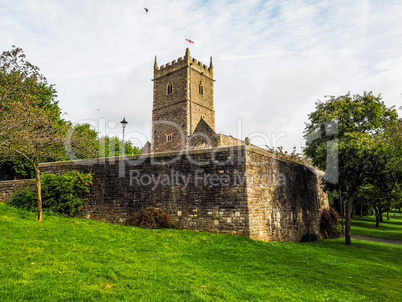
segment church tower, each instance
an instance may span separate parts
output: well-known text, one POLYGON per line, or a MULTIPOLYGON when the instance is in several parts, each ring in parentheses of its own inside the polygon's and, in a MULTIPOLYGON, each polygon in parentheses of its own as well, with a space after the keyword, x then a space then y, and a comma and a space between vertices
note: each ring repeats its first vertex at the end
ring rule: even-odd
POLYGON ((214 87, 212 58, 211 56, 209 67, 191 57, 188 47, 184 57, 162 66, 158 68, 156 56, 154 66, 154 80, 152 122, 152 152, 179 151, 188 147, 188 138, 194 131, 201 120, 205 123, 215 132, 215 118, 213 88, 214 87))

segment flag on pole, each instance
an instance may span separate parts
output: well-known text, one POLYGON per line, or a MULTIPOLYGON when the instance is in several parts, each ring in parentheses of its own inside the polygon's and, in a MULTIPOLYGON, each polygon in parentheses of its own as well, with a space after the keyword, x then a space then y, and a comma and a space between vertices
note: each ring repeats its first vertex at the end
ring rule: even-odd
POLYGON ((195 42, 189 39, 185 38, 186 41, 191 44, 195 44, 193 43, 195 42))

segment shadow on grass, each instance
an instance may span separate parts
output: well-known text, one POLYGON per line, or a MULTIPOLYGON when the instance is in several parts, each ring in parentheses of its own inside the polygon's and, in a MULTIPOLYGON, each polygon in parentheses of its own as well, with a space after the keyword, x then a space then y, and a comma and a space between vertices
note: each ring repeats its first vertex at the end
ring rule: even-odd
POLYGON ((371 229, 375 230, 388 231, 402 231, 402 223, 398 223, 382 222, 380 223, 379 227, 376 227, 374 221, 363 221, 365 222, 355 220, 355 221, 352 222, 352 227, 370 228, 371 229))

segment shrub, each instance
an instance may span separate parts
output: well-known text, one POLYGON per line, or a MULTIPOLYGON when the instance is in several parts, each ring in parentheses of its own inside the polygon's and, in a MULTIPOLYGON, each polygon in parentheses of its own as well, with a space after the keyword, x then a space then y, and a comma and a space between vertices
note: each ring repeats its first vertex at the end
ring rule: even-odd
POLYGON ((339 237, 341 232, 340 231, 338 227, 338 223, 339 215, 333 207, 329 207, 329 209, 323 209, 321 216, 320 227, 320 231, 323 237, 328 239, 331 238, 337 238, 339 237))
POLYGON ((29 211, 33 211, 32 212, 37 210, 37 194, 35 190, 30 188, 26 188, 28 189, 22 189, 15 192, 10 199, 9 204, 16 207, 29 211))
MULTIPOLYGON (((78 171, 72 171, 60 175, 48 174, 43 174, 41 178, 42 194, 42 205, 44 212, 53 212, 71 216, 82 207, 85 196, 90 191, 90 187, 92 184, 92 175, 79 173, 78 171)), ((14 206, 25 209, 29 211, 37 211, 37 195, 35 189, 26 189, 15 192, 9 203, 14 206)))
POLYGON ((174 223, 170 216, 170 215, 164 213, 158 209, 150 207, 152 208, 143 209, 137 213, 129 224, 143 228, 150 229, 172 228, 174 223))
POLYGON ((301 242, 311 242, 315 241, 319 239, 318 235, 314 233, 308 233, 304 235, 303 235, 300 241, 301 242))

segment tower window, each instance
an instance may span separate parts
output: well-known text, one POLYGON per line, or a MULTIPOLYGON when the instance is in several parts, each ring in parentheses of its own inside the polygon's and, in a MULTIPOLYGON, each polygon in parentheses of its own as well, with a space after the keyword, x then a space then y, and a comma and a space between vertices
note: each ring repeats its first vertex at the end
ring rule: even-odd
POLYGON ((171 81, 169 81, 167 85, 167 93, 168 95, 173 93, 173 85, 171 81))
POLYGON ((167 134, 166 137, 166 142, 172 142, 172 134, 167 134))
POLYGON ((207 148, 209 147, 207 143, 203 140, 200 141, 195 144, 194 149, 202 149, 207 148))
POLYGON ((203 85, 201 81, 199 84, 199 94, 202 95, 203 95, 203 85))

